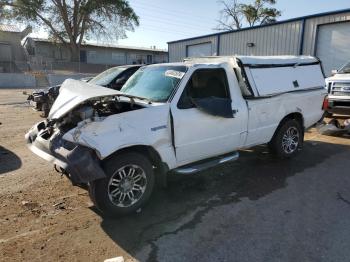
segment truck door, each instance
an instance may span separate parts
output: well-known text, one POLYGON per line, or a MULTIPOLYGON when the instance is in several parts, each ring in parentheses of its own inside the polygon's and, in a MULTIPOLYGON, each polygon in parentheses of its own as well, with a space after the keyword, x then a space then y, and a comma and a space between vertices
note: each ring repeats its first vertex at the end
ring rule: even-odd
MULTIPOLYGON (((232 97, 232 90, 230 91, 229 85, 233 80, 228 81, 227 74, 225 68, 215 68, 196 69, 189 79, 177 103, 172 103, 171 107, 174 129, 174 143, 178 165, 184 165, 188 163, 231 152, 243 145, 246 136, 247 114, 247 110, 246 105, 242 103, 242 97, 240 93, 239 99, 232 97), (205 101, 211 105, 215 105, 214 101, 221 101, 227 101, 231 116, 218 116, 202 109, 195 101, 205 101)), ((219 105, 212 109, 217 110, 222 107, 219 105)))

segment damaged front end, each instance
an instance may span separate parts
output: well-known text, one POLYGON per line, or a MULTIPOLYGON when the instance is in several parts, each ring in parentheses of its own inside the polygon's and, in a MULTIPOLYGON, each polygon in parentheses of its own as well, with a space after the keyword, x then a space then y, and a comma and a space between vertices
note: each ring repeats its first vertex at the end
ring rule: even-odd
POLYGON ((47 89, 41 89, 35 90, 29 95, 27 99, 32 107, 36 110, 39 111, 43 111, 42 116, 43 117, 47 117, 51 107, 59 94, 60 85, 56 85, 58 86, 53 86, 47 89))
POLYGON ((45 101, 45 99, 47 95, 47 91, 42 89, 38 89, 40 90, 35 90, 28 96, 27 101, 29 101, 30 105, 36 110, 40 111, 42 109, 42 105, 45 101))
POLYGON ((101 160, 98 156, 99 154, 95 148, 84 145, 82 143, 69 141, 64 139, 64 135, 73 129, 78 137, 79 127, 92 123, 101 121, 109 116, 137 109, 142 107, 135 104, 121 101, 116 95, 118 91, 101 90, 101 87, 98 87, 100 94, 97 98, 93 87, 86 87, 84 95, 78 95, 80 86, 88 84, 81 83, 71 80, 62 87, 62 92, 55 103, 47 120, 40 122, 32 127, 24 137, 30 150, 35 154, 58 167, 56 169, 67 175, 74 185, 84 184, 106 177, 101 165, 101 160))
POLYGON ((74 185, 79 184, 85 184, 91 181, 106 177, 100 165, 100 162, 95 153, 94 150, 89 148, 66 141, 62 139, 63 133, 59 130, 55 130, 45 120, 32 127, 25 137, 30 150, 47 161, 50 162, 61 169, 61 171, 67 175, 74 185))

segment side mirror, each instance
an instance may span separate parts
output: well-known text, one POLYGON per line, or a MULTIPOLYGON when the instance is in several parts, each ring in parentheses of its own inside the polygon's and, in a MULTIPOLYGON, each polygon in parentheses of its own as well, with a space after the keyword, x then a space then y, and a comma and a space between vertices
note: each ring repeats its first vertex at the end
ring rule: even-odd
POLYGON ((213 97, 210 97, 206 98, 191 98, 191 100, 196 107, 200 110, 210 115, 226 118, 234 118, 234 116, 231 104, 232 103, 231 99, 225 98, 213 97))
POLYGON ((338 72, 338 70, 332 70, 331 73, 332 75, 336 75, 338 72))

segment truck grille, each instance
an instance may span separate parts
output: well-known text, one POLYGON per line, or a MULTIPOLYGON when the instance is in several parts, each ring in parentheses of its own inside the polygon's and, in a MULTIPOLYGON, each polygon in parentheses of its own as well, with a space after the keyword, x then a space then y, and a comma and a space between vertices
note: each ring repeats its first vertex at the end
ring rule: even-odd
POLYGON ((330 94, 338 96, 350 96, 350 82, 333 82, 329 83, 330 94))
POLYGON ((350 93, 348 92, 333 92, 332 94, 336 96, 350 96, 350 93))

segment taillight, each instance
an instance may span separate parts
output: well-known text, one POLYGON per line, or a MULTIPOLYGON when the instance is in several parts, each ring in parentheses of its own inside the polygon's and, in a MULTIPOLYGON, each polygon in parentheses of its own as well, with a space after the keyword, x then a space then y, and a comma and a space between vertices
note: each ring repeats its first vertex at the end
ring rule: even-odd
POLYGON ((325 97, 323 103, 322 109, 325 110, 327 110, 329 107, 329 102, 328 97, 325 97))

